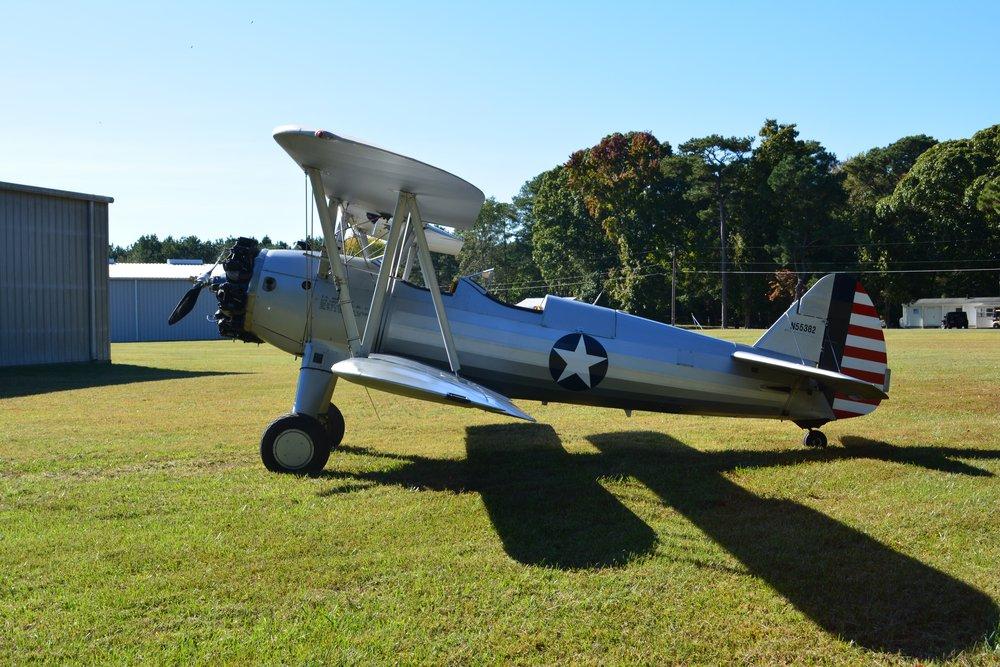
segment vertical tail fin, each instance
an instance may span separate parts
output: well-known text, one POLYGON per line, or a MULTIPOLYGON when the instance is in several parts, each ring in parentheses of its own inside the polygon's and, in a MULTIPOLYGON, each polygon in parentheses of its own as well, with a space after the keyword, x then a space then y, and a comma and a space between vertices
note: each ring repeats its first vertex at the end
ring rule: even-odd
MULTIPOLYGON (((756 343, 755 347, 780 354, 805 364, 844 374, 881 386, 887 391, 889 374, 887 366, 886 348, 880 320, 871 299, 856 277, 846 274, 830 274, 822 278, 785 312, 756 343)), ((831 392, 826 396, 837 419, 863 415, 873 411, 880 401, 831 392)))

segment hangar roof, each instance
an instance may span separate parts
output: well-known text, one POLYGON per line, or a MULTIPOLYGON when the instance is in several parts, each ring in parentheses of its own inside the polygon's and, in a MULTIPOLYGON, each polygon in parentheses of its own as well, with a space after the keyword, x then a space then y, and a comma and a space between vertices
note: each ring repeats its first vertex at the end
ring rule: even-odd
POLYGON ((74 192, 0 181, 0 190, 13 191, 67 199, 73 199, 106 203, 113 203, 114 199, 110 196, 106 196, 74 192))
POLYGON ((921 298, 908 305, 927 306, 942 305, 961 304, 970 305, 974 304, 981 305, 989 305, 1000 304, 1000 296, 992 297, 962 297, 940 298, 921 298))
MULTIPOLYGON (((210 266, 205 264, 197 265, 192 265, 157 263, 115 263, 108 266, 110 279, 143 279, 166 280, 192 280, 207 271, 210 266)), ((214 268, 213 275, 221 276, 226 275, 221 265, 214 268)))

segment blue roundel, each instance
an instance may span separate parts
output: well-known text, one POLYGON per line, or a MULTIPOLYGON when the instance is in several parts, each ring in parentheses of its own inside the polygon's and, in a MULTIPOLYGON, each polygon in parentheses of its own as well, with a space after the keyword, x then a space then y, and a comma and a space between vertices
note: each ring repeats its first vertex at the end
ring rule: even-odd
POLYGON ((570 333, 557 340, 550 351, 549 369, 554 381, 564 388, 575 391, 581 391, 595 388, 604 378, 608 368, 608 355, 602 344, 592 336, 580 333, 570 333))

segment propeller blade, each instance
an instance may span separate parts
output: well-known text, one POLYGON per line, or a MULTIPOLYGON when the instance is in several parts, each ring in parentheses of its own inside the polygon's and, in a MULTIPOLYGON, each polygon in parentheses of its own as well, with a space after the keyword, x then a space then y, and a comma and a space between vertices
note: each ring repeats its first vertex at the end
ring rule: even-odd
POLYGON ((200 292, 206 284, 199 282, 187 291, 181 298, 171 313, 168 319, 168 325, 173 325, 189 314, 196 304, 200 292))

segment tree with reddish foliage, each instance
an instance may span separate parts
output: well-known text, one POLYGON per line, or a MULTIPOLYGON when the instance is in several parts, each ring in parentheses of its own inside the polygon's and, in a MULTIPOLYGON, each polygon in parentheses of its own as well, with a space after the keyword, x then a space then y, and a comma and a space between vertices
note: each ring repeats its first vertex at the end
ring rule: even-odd
POLYGON ((568 185, 579 192, 589 213, 601 226, 617 252, 619 262, 608 282, 608 288, 614 301, 624 309, 643 315, 654 316, 662 314, 669 295, 669 280, 664 280, 664 273, 668 272, 671 247, 680 241, 684 221, 683 180, 673 176, 662 166, 673 154, 670 143, 661 142, 649 132, 631 132, 626 134, 616 133, 608 136, 595 146, 573 153, 565 167, 568 185))
POLYGON ((799 282, 798 274, 791 270, 787 269, 780 269, 774 272, 774 277, 769 282, 769 291, 767 295, 768 300, 772 302, 787 302, 796 299, 799 282))

